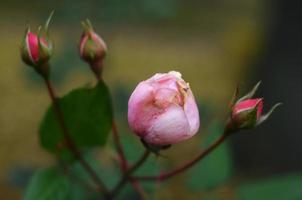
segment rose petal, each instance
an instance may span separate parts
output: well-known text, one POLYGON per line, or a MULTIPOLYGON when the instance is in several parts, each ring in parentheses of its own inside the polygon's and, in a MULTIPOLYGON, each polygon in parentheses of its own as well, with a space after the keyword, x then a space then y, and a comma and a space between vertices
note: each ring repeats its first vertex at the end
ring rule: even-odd
POLYGON ((145 141, 151 144, 164 145, 173 144, 181 141, 191 137, 192 136, 190 132, 190 126, 183 110, 180 106, 175 105, 171 105, 165 112, 160 115, 157 119, 153 121, 153 126, 147 131, 149 132, 144 138, 145 141))
POLYGON ((257 116, 258 120, 260 116, 261 116, 263 108, 263 100, 262 98, 259 98, 255 99, 250 99, 242 101, 236 104, 233 111, 233 115, 237 115, 236 114, 249 109, 252 109, 258 104, 257 116))
POLYGON ((199 128, 200 124, 199 113, 197 105, 194 97, 190 89, 187 91, 188 93, 184 106, 184 110, 187 118, 190 125, 190 131, 192 135, 196 134, 199 128))

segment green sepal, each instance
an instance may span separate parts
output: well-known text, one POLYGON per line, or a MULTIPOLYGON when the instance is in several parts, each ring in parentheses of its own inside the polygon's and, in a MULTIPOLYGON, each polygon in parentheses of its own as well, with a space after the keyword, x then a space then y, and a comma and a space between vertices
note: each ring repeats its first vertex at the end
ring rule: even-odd
POLYGON ((29 53, 29 49, 27 45, 27 36, 30 31, 30 27, 28 24, 24 33, 24 36, 23 36, 20 49, 21 53, 22 60, 28 65, 30 66, 34 66, 35 64, 31 58, 29 53))
POLYGON ((244 112, 238 114, 239 116, 238 115, 239 119, 241 114, 245 115, 245 119, 243 123, 239 125, 239 128, 244 129, 248 129, 252 128, 256 125, 257 121, 257 115, 258 105, 256 105, 253 109, 245 111, 242 111, 244 112))
POLYGON ((258 108, 260 104, 260 100, 254 107, 240 112, 241 113, 238 113, 231 119, 232 127, 234 130, 243 129, 250 129, 256 126, 258 120, 257 118, 257 114, 258 108))
POLYGON ((87 19, 81 22, 81 23, 85 31, 85 32, 89 32, 94 30, 92 24, 89 19, 87 19))
POLYGON ((258 89, 261 83, 261 81, 259 81, 253 88, 251 91, 244 96, 239 99, 236 103, 236 104, 242 101, 252 98, 258 89))
POLYGON ((274 105, 266 114, 261 116, 259 120, 257 121, 256 126, 258 126, 264 122, 269 118, 276 108, 282 105, 282 103, 278 103, 274 105))
POLYGON ((234 104, 235 106, 236 100, 238 98, 239 94, 239 86, 237 85, 234 92, 232 97, 229 103, 229 108, 233 108, 234 104))
POLYGON ((45 32, 47 37, 49 38, 49 25, 53 16, 54 12, 54 9, 50 14, 48 18, 45 23, 44 28, 45 32))
POLYGON ((171 145, 156 145, 150 144, 145 141, 142 138, 141 141, 145 148, 151 152, 157 155, 161 155, 160 154, 159 152, 162 150, 165 150, 171 147, 171 145))

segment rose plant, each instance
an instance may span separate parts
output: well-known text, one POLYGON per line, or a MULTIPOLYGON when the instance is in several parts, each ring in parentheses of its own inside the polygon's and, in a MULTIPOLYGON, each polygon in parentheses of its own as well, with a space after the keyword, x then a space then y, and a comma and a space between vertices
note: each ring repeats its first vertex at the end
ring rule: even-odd
MULTIPOLYGON (((57 96, 50 78, 50 60, 53 48, 48 29, 51 16, 46 23, 43 37, 40 28, 38 34, 33 33, 27 28, 21 47, 21 56, 24 62, 34 68, 44 81, 52 103, 42 121, 40 129, 40 139, 42 147, 55 155, 60 164, 57 168, 46 171, 33 178, 32 182, 25 195, 25 199, 70 199, 71 192, 66 192, 71 186, 65 176, 74 178, 89 188, 90 192, 79 199, 118 199, 122 190, 128 182, 141 199, 145 199, 143 182, 148 181, 161 182, 182 173, 191 168, 212 152, 231 135, 241 130, 254 128, 267 120, 275 108, 281 104, 276 104, 267 114, 263 115, 263 98, 253 98, 259 84, 255 86, 251 92, 239 99, 237 91, 230 106, 228 118, 222 134, 205 149, 197 150, 198 155, 171 171, 163 171, 157 175, 135 174, 147 161, 148 157, 154 153, 158 156, 158 153, 173 145, 177 148, 176 144, 191 138, 198 132, 200 124, 198 107, 190 85, 182 77, 181 73, 176 71, 165 73, 158 73, 139 83, 131 94, 128 103, 128 122, 131 129, 139 138, 143 144, 142 155, 136 162, 130 163, 124 150, 124 146, 113 117, 111 105, 111 99, 108 88, 102 78, 102 72, 104 68, 103 61, 107 52, 107 46, 102 38, 96 33, 88 20, 83 23, 84 31, 79 43, 79 52, 81 57, 90 67, 97 79, 97 84, 91 88, 86 87, 77 89, 62 97, 57 96), (94 165, 85 156, 89 150, 105 145, 111 130, 117 152, 121 175, 114 185, 109 187, 94 165), (78 173, 74 174, 74 163, 77 163, 89 178, 81 179, 78 173), (60 185, 55 185, 53 180, 59 181, 60 185), (87 197, 94 193, 98 195, 94 197, 87 197), (65 188, 63 193, 57 191, 65 188), (60 174, 60 168, 65 174, 60 174), (45 194, 44 189, 50 190, 45 194), (38 187, 41 182, 46 183, 38 187)), ((76 195, 71 199, 76 199, 76 195)))

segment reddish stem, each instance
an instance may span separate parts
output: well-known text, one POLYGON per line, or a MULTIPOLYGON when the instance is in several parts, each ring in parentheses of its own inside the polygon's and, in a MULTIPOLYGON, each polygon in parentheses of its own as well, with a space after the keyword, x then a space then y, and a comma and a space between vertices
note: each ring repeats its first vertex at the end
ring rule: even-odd
POLYGON ((121 165, 121 169, 122 171, 126 171, 128 167, 127 160, 126 160, 122 145, 120 141, 119 136, 115 122, 113 122, 112 125, 113 138, 116 146, 116 150, 117 149, 120 160, 121 165))
POLYGON ((48 78, 44 78, 45 83, 47 87, 49 94, 53 104, 53 108, 58 121, 62 129, 64 135, 65 141, 67 146, 74 156, 78 159, 80 163, 86 171, 91 177, 92 179, 98 186, 101 191, 104 192, 104 196, 108 199, 109 192, 105 185, 94 170, 86 161, 83 157, 72 138, 66 125, 65 122, 64 118, 63 113, 58 102, 53 88, 51 83, 48 78))
MULTIPOLYGON (((119 158, 121 170, 125 174, 129 167, 128 164, 120 139, 117 127, 116 126, 115 121, 113 121, 112 126, 113 138, 119 157, 119 158)), ((137 192, 140 195, 141 199, 144 199, 144 191, 142 187, 138 181, 132 178, 129 178, 130 181, 132 186, 137 192)), ((95 73, 97 81, 99 82, 102 81, 102 78, 100 74, 95 73)))
POLYGON ((144 153, 135 164, 126 171, 121 179, 117 184, 112 191, 112 197, 113 197, 118 194, 118 193, 123 187, 127 182, 130 178, 130 180, 135 180, 137 179, 133 178, 130 177, 132 173, 136 171, 140 166, 144 164, 145 160, 146 161, 150 154, 150 151, 146 149, 144 153))
MULTIPOLYGON (((118 153, 120 159, 121 169, 123 173, 127 173, 127 171, 129 168, 126 157, 125 158, 125 154, 123 150, 123 149, 119 136, 117 128, 115 122, 113 122, 112 127, 113 137, 118 153)), ((141 199, 144 199, 144 191, 139 182, 133 178, 128 179, 130 180, 132 186, 137 192, 140 195, 141 199)))
POLYGON ((211 152, 217 148, 230 134, 225 130, 223 134, 207 148, 203 151, 196 157, 192 160, 176 169, 170 172, 160 174, 159 176, 135 176, 131 177, 137 179, 135 180, 146 181, 163 181, 165 180, 181 173, 195 165, 196 163, 205 157, 211 152))

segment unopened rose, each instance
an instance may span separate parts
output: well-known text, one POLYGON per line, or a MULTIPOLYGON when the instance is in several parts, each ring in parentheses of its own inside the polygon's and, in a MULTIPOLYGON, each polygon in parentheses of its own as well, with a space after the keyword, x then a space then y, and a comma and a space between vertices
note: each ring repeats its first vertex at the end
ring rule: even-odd
POLYGON ((197 133, 199 126, 199 112, 192 92, 188 84, 181 78, 181 74, 178 72, 172 71, 168 73, 159 73, 144 81, 138 84, 131 96, 128 103, 128 121, 132 130, 147 143, 160 146, 174 144, 190 138, 197 133))
POLYGON ((101 76, 103 68, 103 60, 106 54, 107 50, 107 46, 106 44, 100 36, 95 32, 93 27, 90 21, 87 19, 86 21, 82 22, 84 29, 84 31, 81 37, 79 44, 79 51, 81 58, 85 61, 89 63, 91 69, 95 74, 98 79, 102 77, 101 76))
POLYGON ((103 60, 106 54, 107 50, 107 46, 105 42, 103 40, 94 30, 92 25, 89 20, 85 20, 87 21, 83 22, 84 30, 79 43, 79 50, 81 58, 87 62, 88 62, 93 72, 99 77, 100 77, 102 70, 103 64, 103 60))
POLYGON ((243 129, 250 129, 255 127, 258 126, 266 121, 271 115, 275 109, 281 105, 282 105, 282 103, 278 103, 273 106, 267 113, 263 114, 263 98, 253 98, 256 92, 259 87, 261 82, 258 82, 248 93, 240 98, 236 101, 238 97, 238 89, 236 92, 233 100, 231 104, 230 117, 226 126, 226 130, 229 134, 230 133, 236 132, 243 129))
POLYGON ((47 63, 50 58, 52 54, 52 50, 51 45, 47 42, 45 38, 41 37, 40 38, 35 34, 31 32, 28 30, 23 40, 23 42, 21 48, 21 53, 23 61, 27 64, 31 66, 36 67, 43 65, 45 63, 47 63))
POLYGON ((238 128, 251 128, 255 126, 261 117, 263 109, 263 100, 262 98, 258 98, 256 99, 249 99, 242 101, 241 101, 234 105, 232 112, 232 119, 235 123, 238 128))

